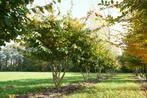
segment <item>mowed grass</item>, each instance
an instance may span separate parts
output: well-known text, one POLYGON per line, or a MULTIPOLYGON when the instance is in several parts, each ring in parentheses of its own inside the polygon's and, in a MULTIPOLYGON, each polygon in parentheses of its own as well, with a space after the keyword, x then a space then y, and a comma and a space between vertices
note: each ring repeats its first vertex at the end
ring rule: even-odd
POLYGON ((145 90, 142 90, 139 83, 138 84, 136 79, 134 79, 134 75, 132 74, 118 74, 116 75, 112 78, 99 83, 94 84, 94 86, 90 87, 80 91, 75 92, 72 94, 65 96, 63 97, 66 98, 147 98, 147 96, 144 91, 145 90))
MULTIPOLYGON (((107 80, 101 81, 103 82, 94 83, 89 87, 76 91, 68 95, 64 95, 63 98, 147 98, 143 90, 142 91, 138 82, 137 84, 133 74, 116 74, 111 78, 107 80)), ((0 72, 0 98, 4 98, 9 95, 16 94, 25 94, 33 92, 42 92, 53 87, 52 74, 49 72, 0 72)), ((84 80, 83 79, 82 76, 80 73, 66 73, 66 76, 65 76, 63 85, 67 85, 73 83, 84 80)), ((95 76, 95 74, 91 74, 92 78, 96 77, 95 76)))
MULTIPOLYGON (((5 97, 9 95, 16 94, 26 94, 32 92, 37 92, 44 91, 44 90, 52 88, 54 85, 52 79, 52 73, 50 72, 0 72, 0 98, 5 97)), ((83 80, 82 75, 79 73, 66 73, 64 80, 63 85, 66 85, 83 80)))

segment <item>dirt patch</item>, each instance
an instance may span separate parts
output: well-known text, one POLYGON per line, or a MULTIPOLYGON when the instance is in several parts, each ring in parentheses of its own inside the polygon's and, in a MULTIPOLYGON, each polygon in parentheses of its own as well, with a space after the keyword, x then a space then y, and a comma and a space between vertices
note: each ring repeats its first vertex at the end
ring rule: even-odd
POLYGON ((94 83, 83 82, 79 82, 81 83, 70 84, 72 85, 64 86, 63 87, 56 89, 58 88, 55 88, 49 89, 44 92, 38 93, 34 93, 23 95, 17 95, 14 97, 12 98, 61 98, 61 96, 70 94, 76 91, 81 90, 87 87, 91 87, 93 84, 94 83))

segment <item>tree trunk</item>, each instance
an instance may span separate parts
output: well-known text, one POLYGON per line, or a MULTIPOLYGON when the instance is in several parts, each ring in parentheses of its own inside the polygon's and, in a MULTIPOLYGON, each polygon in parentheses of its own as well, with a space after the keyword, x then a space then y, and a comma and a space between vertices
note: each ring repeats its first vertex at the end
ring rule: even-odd
POLYGON ((51 68, 53 79, 54 84, 56 88, 57 88, 61 87, 63 80, 64 77, 67 69, 67 61, 65 60, 64 64, 59 64, 62 62, 56 61, 52 61, 51 68), (63 72, 62 73, 62 71, 63 71, 63 72))
POLYGON ((6 56, 5 63, 5 70, 8 70, 8 60, 6 56))
POLYGON ((147 81, 147 65, 145 65, 145 77, 147 81))
POLYGON ((138 76, 138 68, 136 68, 135 71, 135 75, 138 76))
POLYGON ((2 62, 0 58, 0 71, 2 71, 2 62))
POLYGON ((82 75, 84 80, 86 81, 89 80, 90 74, 89 76, 90 71, 90 67, 88 66, 84 66, 85 68, 85 72, 84 72, 81 70, 82 75))
POLYGON ((101 76, 102 67, 98 67, 100 68, 96 68, 98 69, 97 72, 97 79, 100 80, 101 76))

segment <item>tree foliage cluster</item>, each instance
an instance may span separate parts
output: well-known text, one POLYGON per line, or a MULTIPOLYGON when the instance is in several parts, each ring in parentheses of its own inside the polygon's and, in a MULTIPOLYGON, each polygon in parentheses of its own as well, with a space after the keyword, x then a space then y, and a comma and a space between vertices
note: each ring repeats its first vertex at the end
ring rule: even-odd
POLYGON ((23 31, 25 30, 26 24, 28 20, 26 16, 26 15, 28 12, 28 10, 26 6, 25 0, 0 0, 0 13, 1 11, 0 20, 0 45, 4 45, 4 44, 5 41, 9 42, 11 38, 12 39, 16 38, 19 34, 25 33, 23 31))
MULTIPOLYGON (((113 0, 109 1, 110 0, 101 0, 101 2, 102 3, 98 4, 104 6, 104 8, 116 8, 120 10, 121 15, 115 18, 113 16, 109 15, 107 16, 105 20, 109 22, 112 25, 119 23, 125 24, 125 28, 127 29, 127 33, 123 37, 123 44, 125 44, 123 55, 119 58, 122 65, 122 68, 126 68, 130 70, 135 70, 136 73, 141 72, 146 74, 147 72, 147 43, 146 45, 147 39, 147 35, 146 37, 147 29, 147 1, 145 0, 123 0, 123 1, 119 3, 113 0)), ((123 33, 125 33, 124 31, 123 33)))
MULTIPOLYGON (((146 63, 147 59, 147 38, 146 34, 147 30, 147 5, 146 7, 147 1, 145 0, 127 0, 129 1, 125 1, 123 5, 122 10, 124 10, 128 9, 128 14, 127 14, 129 18, 128 17, 130 28, 128 28, 128 34, 126 38, 125 37, 126 46, 127 44, 126 52, 129 54, 140 58, 142 62, 146 63)), ((126 11, 125 13, 127 13, 126 11)))
POLYGON ((81 72, 86 72, 86 76, 83 74, 84 79, 87 79, 89 73, 92 69, 96 71, 95 69, 103 68, 106 67, 104 68, 110 67, 108 68, 114 69, 113 64, 114 66, 114 61, 109 54, 109 51, 105 49, 105 47, 101 44, 96 41, 95 37, 91 37, 91 32, 89 29, 85 28, 85 24, 82 23, 77 19, 72 18, 68 13, 68 15, 62 18, 58 18, 57 16, 53 15, 51 15, 45 18, 41 18, 43 19, 42 21, 34 19, 30 24, 29 27, 32 32, 29 36, 24 37, 25 41, 27 41, 26 46, 27 51, 34 54, 37 57, 49 63, 50 68, 53 73, 53 78, 56 87, 60 86, 61 84, 66 71, 68 71, 69 67, 72 65, 77 66, 78 70, 79 68, 81 72), (97 48, 101 46, 101 50, 97 48), (63 72, 62 74, 60 73, 63 72))
POLYGON ((125 50, 128 55, 139 59, 137 59, 132 63, 137 64, 139 68, 138 70, 143 70, 140 72, 146 73, 147 75, 147 65, 146 67, 147 61, 147 35, 146 37, 147 31, 147 5, 146 7, 147 1, 145 0, 127 0, 129 1, 125 1, 123 6, 123 10, 129 9, 128 10, 128 15, 131 14, 129 19, 130 28, 128 30, 129 33, 128 34, 124 41, 125 41, 125 42, 127 46, 125 50), (138 60, 140 63, 138 64, 138 60), (129 7, 126 7, 127 6, 129 7), (124 8, 125 7, 127 8, 124 8))

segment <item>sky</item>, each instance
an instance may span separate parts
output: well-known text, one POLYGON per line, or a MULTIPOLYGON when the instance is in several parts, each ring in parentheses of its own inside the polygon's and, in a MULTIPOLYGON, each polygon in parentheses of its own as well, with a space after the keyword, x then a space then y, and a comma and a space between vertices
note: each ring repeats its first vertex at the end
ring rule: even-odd
MULTIPOLYGON (((98 3, 102 2, 100 1, 102 0, 61 0, 61 3, 59 4, 58 5, 61 10, 61 12, 64 16, 68 10, 70 10, 72 2, 73 4, 72 11, 73 17, 77 18, 81 18, 87 15, 87 11, 88 12, 91 10, 98 9, 98 3)), ((50 3, 51 0, 34 0, 34 2, 32 6, 32 7, 36 6, 40 5, 38 6, 43 6, 50 3)), ((111 13, 111 15, 115 16, 119 14, 119 12, 115 9, 116 10, 112 9, 111 10, 107 10, 103 11, 103 14, 111 13)))
MULTIPOLYGON (((87 15, 87 12, 94 9, 94 8, 98 3, 99 0, 73 0, 73 11, 72 9, 73 13, 72 11, 73 17, 80 18, 81 18, 87 15)), ((66 13, 66 10, 69 10, 67 9, 71 7, 71 0, 62 0, 61 6, 60 6, 64 14, 66 13)))
MULTIPOLYGON (((61 10, 61 12, 63 15, 66 14, 66 13, 69 9, 70 11, 71 5, 73 2, 73 6, 72 9, 73 7, 72 11, 73 17, 77 18, 81 18, 87 15, 87 13, 89 10, 93 10, 97 5, 100 0, 61 0, 61 3, 59 4, 58 5, 61 10), (73 1, 72 3, 70 2, 73 1)), ((47 4, 51 1, 49 0, 34 0, 33 6, 37 6, 38 5, 42 6, 47 4)))

